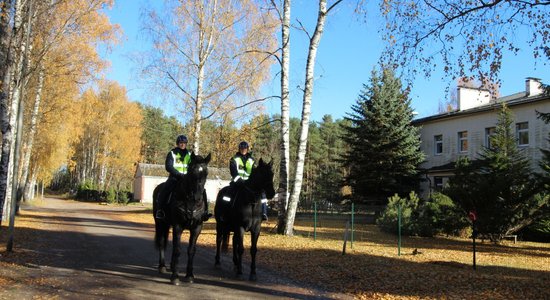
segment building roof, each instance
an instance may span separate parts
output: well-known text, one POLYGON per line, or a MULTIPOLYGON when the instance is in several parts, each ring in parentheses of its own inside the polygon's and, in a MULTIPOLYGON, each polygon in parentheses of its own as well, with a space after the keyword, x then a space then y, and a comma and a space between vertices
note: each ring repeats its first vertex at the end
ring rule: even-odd
POLYGON ((163 177, 167 177, 168 173, 165 169, 164 165, 156 164, 139 163, 136 170, 136 177, 141 176, 146 176, 163 177))
MULTIPOLYGON (((170 174, 165 170, 165 166, 160 164, 155 164, 139 163, 136 169, 135 177, 147 176, 156 177, 162 177, 166 178, 170 174)), ((228 168, 208 167, 208 178, 212 179, 231 180, 231 177, 228 168)))
POLYGON ((506 103, 507 106, 510 107, 527 104, 535 102, 544 101, 550 101, 550 95, 546 94, 539 95, 535 96, 527 97, 525 92, 521 92, 508 96, 499 98, 487 105, 484 105, 464 110, 457 110, 443 113, 413 120, 412 123, 414 125, 419 125, 433 121, 444 119, 448 119, 485 112, 489 111, 500 110, 502 103, 506 103))

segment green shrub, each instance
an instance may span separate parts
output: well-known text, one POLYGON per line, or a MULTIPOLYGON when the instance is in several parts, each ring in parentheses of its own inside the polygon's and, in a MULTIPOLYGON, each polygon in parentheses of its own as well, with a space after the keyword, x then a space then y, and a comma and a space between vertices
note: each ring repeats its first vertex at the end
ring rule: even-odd
POLYGON ((109 188, 111 189, 107 190, 106 197, 106 202, 113 204, 118 202, 117 199, 117 191, 113 188, 109 188))
POLYGON ((543 218, 522 229, 518 233, 524 241, 525 240, 540 242, 546 242, 546 243, 550 242, 550 215, 548 215, 543 218))
POLYGON ((398 233, 398 214, 399 206, 401 209, 401 234, 408 235, 414 234, 414 230, 415 226, 413 216, 418 207, 419 199, 415 192, 411 192, 408 198, 400 198, 397 194, 387 199, 390 201, 381 215, 377 220, 377 225, 384 231, 391 233, 398 233))
POLYGON ((422 236, 434 236, 440 234, 455 235, 459 235, 464 229, 470 225, 469 221, 465 217, 465 215, 461 209, 457 207, 449 197, 440 193, 434 193, 431 199, 422 203, 419 207, 417 213, 412 216, 414 216, 413 221, 414 224, 413 233, 422 236))
POLYGON ((131 200, 133 195, 131 192, 125 191, 119 191, 121 190, 117 191, 118 203, 123 204, 128 204, 131 200))

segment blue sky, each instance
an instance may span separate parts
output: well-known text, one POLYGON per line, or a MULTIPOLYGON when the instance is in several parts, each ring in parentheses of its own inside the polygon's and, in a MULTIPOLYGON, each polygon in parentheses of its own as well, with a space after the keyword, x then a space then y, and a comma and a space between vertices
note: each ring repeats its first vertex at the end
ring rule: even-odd
MULTIPOLYGON (((378 32, 379 17, 376 7, 370 8, 366 24, 364 18, 353 13, 355 0, 342 2, 328 18, 318 52, 315 73, 315 83, 312 104, 312 121, 320 121, 323 115, 330 114, 335 119, 342 118, 356 101, 363 84, 368 82, 371 71, 375 67, 383 45, 378 32)), ((120 25, 125 35, 120 44, 114 47, 110 53, 103 53, 104 58, 111 62, 111 68, 106 77, 119 83, 127 88, 130 99, 160 107, 164 104, 150 97, 151 93, 144 89, 137 77, 139 66, 135 66, 130 57, 136 52, 145 50, 148 46, 146 38, 141 31, 141 8, 152 3, 158 4, 162 1, 130 0, 116 0, 112 10, 106 11, 112 22, 120 25)), ((517 55, 505 55, 500 76, 502 84, 500 91, 503 96, 523 91, 526 76, 541 78, 544 83, 550 83, 550 69, 541 62, 537 65, 529 52, 517 55)), ((418 117, 424 117, 438 113, 438 103, 449 97, 445 90, 451 79, 442 79, 442 74, 435 72, 430 79, 416 77, 411 95, 413 108, 418 112, 418 117)), ((291 117, 301 117, 302 94, 298 86, 303 86, 305 63, 307 55, 307 35, 294 29, 291 33, 291 117)), ((313 0, 292 0, 292 20, 295 24, 298 19, 312 32, 315 24, 317 6, 313 0)), ((280 94, 280 82, 278 77, 267 83, 264 91, 266 95, 280 94)), ((265 104, 268 114, 280 113, 280 102, 273 100, 265 104)))

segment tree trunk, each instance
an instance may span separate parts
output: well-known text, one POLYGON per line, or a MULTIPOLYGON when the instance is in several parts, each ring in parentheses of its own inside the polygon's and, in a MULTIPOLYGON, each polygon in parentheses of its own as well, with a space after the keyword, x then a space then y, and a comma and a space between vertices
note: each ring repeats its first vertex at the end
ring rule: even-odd
POLYGON ((14 135, 16 132, 16 122, 19 96, 21 92, 19 88, 20 87, 23 63, 22 60, 22 52, 16 54, 16 49, 22 46, 22 39, 23 5, 22 0, 15 0, 15 13, 11 41, 8 52, 7 67, 8 71, 6 71, 9 77, 4 76, 3 86, 2 90, 7 93, 6 102, 0 104, 2 109, 2 157, 0 163, 0 199, 4 200, 3 218, 10 221, 11 201, 10 202, 12 193, 11 182, 13 178, 13 162, 9 159, 13 157, 15 144, 13 143, 14 135), (9 90, 13 86, 13 91, 9 90))
POLYGON ((283 234, 284 232, 288 198, 289 170, 290 149, 289 136, 290 110, 289 89, 289 73, 290 51, 290 32, 291 0, 283 0, 283 7, 282 32, 281 79, 281 156, 279 176, 278 207, 278 221, 277 230, 279 234, 283 234))
MULTIPOLYGON (((10 39, 12 32, 10 28, 10 21, 12 2, 11 0, 5 0, 1 2, 2 6, 2 10, 0 14, 0 61, 0 79, 2 80, 0 88, 0 127, 2 134, 2 142, 6 137, 6 135, 11 135, 11 130, 8 117, 8 106, 9 88, 11 80, 11 75, 13 56, 13 52, 11 48, 10 39)), ((0 224, 5 218, 6 214, 4 208, 6 208, 10 205, 5 205, 7 181, 8 176, 9 154, 9 147, 5 147, 3 142, 2 146, 0 162, 0 224)))
POLYGON ((41 102, 42 91, 44 80, 44 67, 41 61, 40 64, 40 68, 38 80, 38 84, 35 97, 35 101, 31 115, 30 126, 26 143, 26 151, 24 151, 24 155, 22 161, 22 170, 21 183, 24 184, 23 195, 23 201, 26 201, 32 199, 31 195, 33 186, 29 180, 30 160, 31 155, 34 144, 34 139, 36 132, 38 119, 38 115, 41 102))
POLYGON ((193 150, 196 155, 200 154, 200 149, 199 147, 200 143, 199 138, 200 140, 200 134, 202 117, 201 116, 202 112, 203 100, 203 90, 204 72, 204 68, 202 62, 199 66, 197 82, 196 103, 194 115, 194 133, 193 150))
POLYGON ((289 236, 293 235, 293 228, 297 206, 299 201, 302 184, 307 141, 308 137, 311 103, 313 91, 314 77, 314 69, 317 50, 323 31, 326 18, 329 11, 341 1, 337 1, 327 10, 327 0, 319 0, 319 9, 317 23, 314 33, 310 40, 308 56, 306 67, 306 73, 301 122, 301 130, 298 151, 298 158, 296 164, 296 170, 294 183, 288 207, 285 228, 285 235, 289 236))

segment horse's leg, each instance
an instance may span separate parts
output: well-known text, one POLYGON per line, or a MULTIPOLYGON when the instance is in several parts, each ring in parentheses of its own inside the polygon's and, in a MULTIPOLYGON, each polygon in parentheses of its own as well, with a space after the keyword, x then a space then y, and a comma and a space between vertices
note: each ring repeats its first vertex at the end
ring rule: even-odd
POLYGON ((223 236, 223 230, 224 232, 223 226, 219 223, 221 222, 217 222, 216 225, 216 249, 215 262, 215 266, 216 268, 220 268, 221 267, 220 256, 220 250, 222 242, 223 236))
POLYGON ((251 258, 251 266, 249 278, 250 281, 256 281, 257 277, 256 276, 256 264, 257 244, 260 233, 260 225, 258 225, 251 229, 251 246, 250 250, 251 258))
POLYGON ((239 277, 243 274, 242 269, 242 256, 244 252, 243 239, 244 233, 244 229, 243 227, 239 227, 234 231, 233 240, 233 259, 236 275, 238 277, 239 277))
POLYGON ((171 268, 172 274, 170 279, 172 284, 175 285, 179 285, 179 273, 178 269, 179 259, 181 252, 181 237, 183 230, 181 226, 180 225, 177 225, 173 226, 173 247, 171 263, 171 268))
POLYGON ((169 226, 161 222, 157 221, 155 223, 155 245, 159 253, 159 258, 158 271, 162 274, 166 273, 165 254, 167 243, 169 231, 169 226))
POLYGON ((194 256, 196 252, 196 246, 198 237, 200 234, 202 230, 202 224, 200 224, 194 228, 189 229, 190 233, 189 242, 187 252, 188 257, 186 273, 185 280, 186 282, 193 283, 194 280, 193 267, 194 256))

